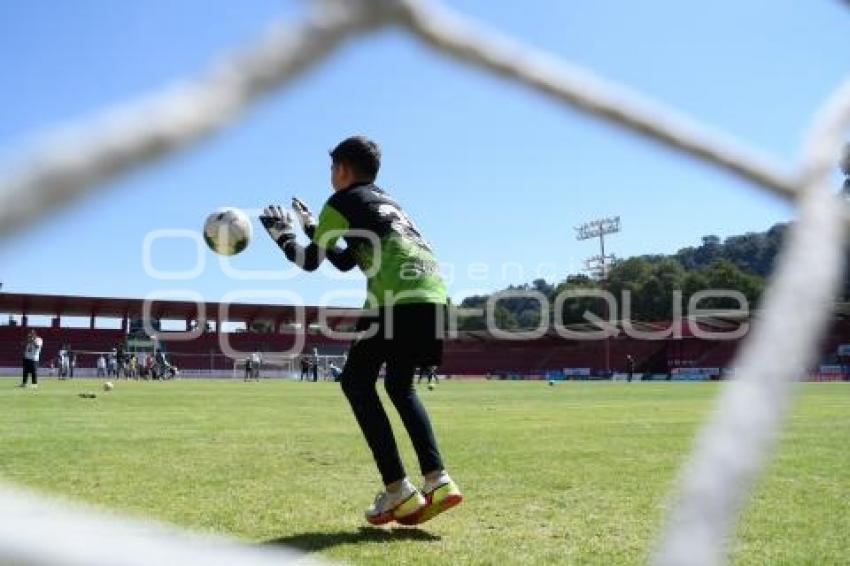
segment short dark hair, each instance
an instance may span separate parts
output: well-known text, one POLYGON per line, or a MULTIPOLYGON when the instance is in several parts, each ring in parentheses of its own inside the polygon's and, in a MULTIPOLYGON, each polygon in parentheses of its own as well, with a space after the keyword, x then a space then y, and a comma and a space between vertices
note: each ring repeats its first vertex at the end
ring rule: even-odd
POLYGON ((329 152, 334 164, 343 163, 351 169, 358 178, 371 182, 376 179, 380 166, 381 153, 379 146, 373 141, 363 136, 352 136, 340 142, 334 149, 329 152))

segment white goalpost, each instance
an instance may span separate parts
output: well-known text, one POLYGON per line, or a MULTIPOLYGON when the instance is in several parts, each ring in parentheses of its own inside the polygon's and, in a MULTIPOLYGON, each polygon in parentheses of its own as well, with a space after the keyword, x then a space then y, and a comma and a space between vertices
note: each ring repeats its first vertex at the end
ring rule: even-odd
POLYGON ((242 564, 253 566, 278 566, 282 564, 318 565, 323 563, 291 550, 240 543, 221 537, 178 530, 173 527, 152 521, 131 518, 85 506, 45 498, 32 493, 0 484, 0 563, 21 566, 63 565, 98 566, 188 565, 227 566, 242 564))
POLYGON ((295 361, 294 358, 275 358, 269 357, 263 359, 257 368, 252 368, 248 370, 249 361, 246 359, 237 359, 233 361, 233 369, 231 377, 234 379, 247 378, 291 379, 296 377, 295 361))
MULTIPOLYGON (((259 366, 249 373, 246 369, 249 363, 248 358, 233 360, 233 369, 231 377, 235 379, 242 378, 283 379, 300 379, 302 373, 300 363, 301 356, 272 356, 266 355, 261 358, 259 366)), ((306 355, 312 364, 317 363, 318 380, 333 380, 332 365, 341 369, 345 363, 346 357, 342 355, 306 355)), ((313 379, 312 365, 307 378, 313 379)))

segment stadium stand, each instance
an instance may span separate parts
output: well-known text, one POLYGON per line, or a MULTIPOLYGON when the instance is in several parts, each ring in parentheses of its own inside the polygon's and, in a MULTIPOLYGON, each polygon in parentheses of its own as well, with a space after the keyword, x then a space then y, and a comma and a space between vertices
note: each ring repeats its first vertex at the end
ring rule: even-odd
MULTIPOLYGON (((607 341, 565 339, 552 330, 537 339, 517 341, 496 337, 485 331, 460 332, 446 343, 445 358, 441 373, 454 376, 543 377, 553 371, 588 371, 590 376, 605 377, 610 373, 624 372, 626 355, 631 355, 635 362, 635 371, 645 375, 670 376, 671 372, 687 373, 696 368, 727 368, 738 348, 739 340, 708 340, 695 336, 686 324, 680 337, 650 340, 635 339, 623 333, 607 341)), ((265 331, 218 332, 223 305, 208 302, 202 306, 180 301, 160 301, 150 307, 153 318, 183 321, 187 330, 195 326, 201 310, 215 326, 186 341, 183 332, 165 331, 157 333, 158 344, 181 369, 196 375, 231 376, 234 369, 234 360, 256 351, 272 355, 297 356, 301 353, 340 356, 347 350, 349 339, 345 337, 328 337, 320 331, 322 324, 340 332, 351 328, 359 312, 355 309, 333 309, 323 318, 321 308, 279 305, 227 304, 227 321, 241 323, 250 330, 257 321, 270 321, 265 331), (222 347, 223 342, 230 346, 238 358, 229 357, 222 347)), ((143 314, 143 300, 125 299, 0 293, 0 314, 19 316, 18 325, 0 326, 0 370, 15 375, 20 364, 22 344, 32 316, 48 317, 53 321, 50 327, 35 327, 44 340, 42 367, 47 367, 64 342, 70 344, 76 353, 78 368, 94 368, 99 352, 107 352, 127 338, 132 319, 143 314), (62 319, 69 316, 90 318, 89 328, 62 327, 62 319), (103 318, 120 319, 120 328, 98 328, 96 322, 103 318)), ((850 343, 850 325, 839 307, 834 324, 823 348, 822 364, 831 364, 830 378, 835 378, 835 366, 849 367, 850 352, 839 356, 840 345, 850 343)), ((701 330, 719 332, 735 329, 728 321, 708 320, 698 322, 701 330)), ((651 324, 633 323, 633 327, 643 331, 658 331, 670 328, 670 320, 651 324)), ((842 369, 837 378, 843 378, 846 373, 842 369)))

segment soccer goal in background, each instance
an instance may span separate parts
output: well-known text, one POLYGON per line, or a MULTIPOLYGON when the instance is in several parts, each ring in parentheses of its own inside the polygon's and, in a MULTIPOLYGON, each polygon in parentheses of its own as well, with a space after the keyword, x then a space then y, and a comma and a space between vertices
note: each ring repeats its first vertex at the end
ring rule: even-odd
MULTIPOLYGON (((279 356, 263 354, 259 366, 251 376, 262 379, 301 379, 302 372, 300 362, 300 356, 279 356)), ((339 355, 310 355, 306 357, 312 362, 317 364, 318 380, 333 380, 332 367, 342 368, 345 363, 345 356, 339 355)), ((238 359, 233 361, 233 370, 229 377, 236 379, 245 378, 247 374, 246 369, 249 359, 238 359)), ((305 379, 313 380, 312 366, 305 379)))

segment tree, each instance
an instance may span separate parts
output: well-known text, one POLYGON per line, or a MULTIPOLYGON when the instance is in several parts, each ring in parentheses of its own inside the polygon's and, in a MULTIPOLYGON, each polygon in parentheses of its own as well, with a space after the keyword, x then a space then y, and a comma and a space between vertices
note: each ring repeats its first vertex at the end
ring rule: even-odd
MULTIPOLYGON (((718 235, 705 235, 700 246, 683 248, 672 255, 644 255, 616 261, 609 271, 606 288, 619 300, 625 292, 631 293, 631 318, 644 321, 668 320, 672 317, 674 293, 681 291, 685 306, 696 292, 711 289, 740 291, 753 306, 763 293, 766 277, 771 273, 790 225, 780 223, 761 233, 750 233, 729 237, 723 243, 718 235)), ((496 318, 502 328, 536 328, 542 317, 554 321, 555 312, 541 312, 539 300, 522 296, 500 298, 496 310, 496 318)), ((509 291, 537 291, 547 297, 552 306, 557 295, 564 291, 599 288, 599 283, 584 274, 572 274, 556 285, 539 278, 530 284, 508 287, 509 291)), ((561 322, 567 324, 587 322, 583 314, 589 311, 601 317, 606 311, 602 298, 576 297, 566 301, 558 315, 561 322)), ((702 301, 699 308, 738 308, 735 300, 714 298, 702 301)), ((458 322, 461 329, 484 329, 484 317, 465 317, 458 322)), ((488 295, 466 297, 460 306, 470 308, 483 308, 489 299, 488 295)), ((850 296, 850 272, 844 286, 844 296, 850 296)))
MULTIPOLYGON (((751 307, 757 303, 760 298, 764 288, 764 279, 758 276, 745 273, 729 260, 719 260, 705 270, 705 277, 708 283, 708 288, 715 290, 735 290, 741 292, 747 299, 751 307)), ((704 301, 705 305, 701 305, 702 308, 736 308, 740 306, 733 298, 714 298, 704 301)))
MULTIPOLYGON (((569 324, 586 323, 585 313, 590 312, 602 318, 605 311, 605 309, 602 299, 593 297, 575 297, 564 301, 562 309, 560 313, 554 313, 554 316, 560 316, 560 319, 563 324, 569 324)), ((556 289, 556 296, 562 293, 578 290, 584 290, 599 289, 598 283, 585 275, 575 275, 569 277, 560 285, 556 289)))
POLYGON ((694 294, 698 292, 709 288, 709 282, 703 271, 690 271, 685 274, 682 283, 683 303, 687 305, 694 294))

